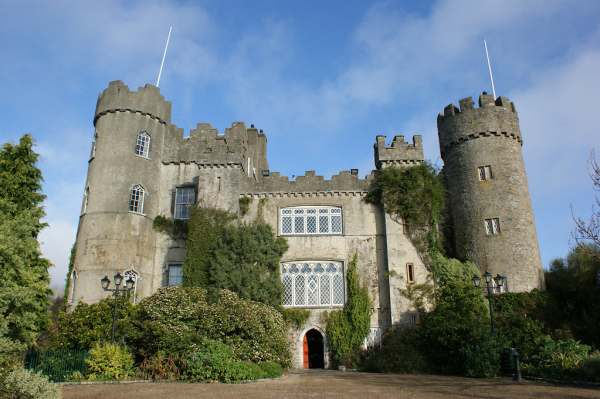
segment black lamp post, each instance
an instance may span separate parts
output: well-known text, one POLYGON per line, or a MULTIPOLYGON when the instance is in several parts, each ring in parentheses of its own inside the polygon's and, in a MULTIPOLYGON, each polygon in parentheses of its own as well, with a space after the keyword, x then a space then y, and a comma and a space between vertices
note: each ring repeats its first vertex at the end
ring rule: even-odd
POLYGON ((124 287, 121 287, 123 281, 123 277, 120 273, 116 273, 114 277, 115 288, 109 288, 111 282, 107 275, 101 279, 101 285, 104 291, 108 291, 113 293, 114 298, 112 312, 112 325, 111 342, 115 343, 116 321, 116 312, 117 300, 120 295, 125 295, 125 293, 128 293, 134 288, 135 282, 130 276, 126 281, 124 287))
MULTIPOLYGON (((496 286, 500 289, 504 286, 507 280, 507 277, 498 274, 496 277, 492 277, 492 274, 487 271, 484 274, 484 279, 486 284, 488 303, 489 303, 490 319, 491 330, 492 334, 495 334, 495 329, 493 311, 493 299, 494 281, 496 286)), ((477 288, 479 288, 481 283, 481 277, 477 275, 472 278, 473 285, 477 288)))

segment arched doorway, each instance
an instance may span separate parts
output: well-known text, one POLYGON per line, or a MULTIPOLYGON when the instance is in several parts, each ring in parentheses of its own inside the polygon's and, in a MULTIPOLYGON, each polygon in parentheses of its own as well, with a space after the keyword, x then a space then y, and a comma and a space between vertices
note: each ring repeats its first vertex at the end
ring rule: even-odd
POLYGON ((303 339, 303 364, 304 368, 324 368, 324 347, 323 336, 317 329, 312 329, 307 331, 303 339))

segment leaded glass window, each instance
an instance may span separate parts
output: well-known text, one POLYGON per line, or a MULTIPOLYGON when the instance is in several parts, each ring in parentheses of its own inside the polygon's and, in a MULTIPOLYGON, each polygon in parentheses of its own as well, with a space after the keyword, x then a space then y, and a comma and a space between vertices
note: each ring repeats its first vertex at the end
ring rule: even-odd
POLYGON ((343 306, 345 302, 344 279, 343 266, 341 262, 325 261, 326 262, 308 261, 306 262, 291 262, 282 264, 282 281, 284 289, 283 305, 293 307, 318 307, 343 306))
POLYGON ((309 235, 314 234, 333 235, 342 234, 343 229, 342 210, 340 207, 330 207, 306 206, 304 207, 281 208, 280 213, 280 234, 285 235, 309 235))
POLYGON ((144 131, 143 131, 138 134, 136 141, 135 152, 136 155, 146 158, 148 158, 149 154, 150 144, 150 136, 144 131))
POLYGON ((175 204, 175 213, 174 218, 176 219, 185 220, 189 219, 192 205, 195 203, 195 191, 194 187, 176 187, 175 204))
POLYGON ((133 186, 130 195, 129 207, 129 211, 139 213, 143 213, 144 200, 145 192, 144 188, 140 184, 133 186))

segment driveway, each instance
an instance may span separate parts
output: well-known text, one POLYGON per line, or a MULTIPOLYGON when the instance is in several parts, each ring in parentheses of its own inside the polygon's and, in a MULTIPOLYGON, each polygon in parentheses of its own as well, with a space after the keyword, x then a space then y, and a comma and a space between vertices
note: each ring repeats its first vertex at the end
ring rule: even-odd
POLYGON ((393 398, 405 399, 504 398, 518 399, 525 398, 567 399, 600 398, 600 389, 580 388, 528 382, 517 384, 508 379, 473 379, 454 377, 423 375, 401 375, 327 371, 292 371, 279 379, 240 384, 207 384, 161 383, 104 384, 94 385, 67 385, 63 387, 63 399, 129 399, 212 398, 216 399, 301 398, 337 399, 346 398, 374 399, 393 398))

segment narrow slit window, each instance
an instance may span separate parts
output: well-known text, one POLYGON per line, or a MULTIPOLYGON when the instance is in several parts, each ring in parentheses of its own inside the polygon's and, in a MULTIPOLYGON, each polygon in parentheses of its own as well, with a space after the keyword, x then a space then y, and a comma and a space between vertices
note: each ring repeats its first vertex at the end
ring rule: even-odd
POLYGON ((414 265, 411 263, 407 263, 406 265, 407 281, 408 283, 412 283, 415 281, 414 276, 414 265))

